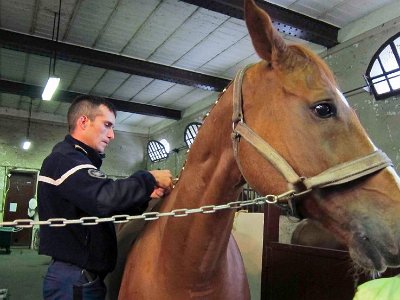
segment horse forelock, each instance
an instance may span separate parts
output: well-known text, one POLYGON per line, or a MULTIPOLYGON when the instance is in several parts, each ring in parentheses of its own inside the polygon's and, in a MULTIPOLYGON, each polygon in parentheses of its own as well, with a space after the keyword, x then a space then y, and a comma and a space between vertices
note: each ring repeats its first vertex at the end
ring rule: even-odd
POLYGON ((324 78, 330 82, 333 86, 337 85, 335 77, 333 73, 325 61, 319 56, 307 47, 302 45, 295 44, 293 45, 289 45, 285 60, 283 63, 286 68, 295 68, 304 69, 309 66, 314 66, 319 73, 318 75, 322 78, 324 78))

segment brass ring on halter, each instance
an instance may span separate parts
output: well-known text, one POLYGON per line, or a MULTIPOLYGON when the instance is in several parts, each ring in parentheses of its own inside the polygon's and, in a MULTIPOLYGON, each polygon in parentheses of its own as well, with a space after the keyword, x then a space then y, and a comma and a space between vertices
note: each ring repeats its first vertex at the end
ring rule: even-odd
POLYGON ((275 195, 266 195, 265 198, 265 202, 269 204, 276 204, 278 201, 278 197, 275 195))

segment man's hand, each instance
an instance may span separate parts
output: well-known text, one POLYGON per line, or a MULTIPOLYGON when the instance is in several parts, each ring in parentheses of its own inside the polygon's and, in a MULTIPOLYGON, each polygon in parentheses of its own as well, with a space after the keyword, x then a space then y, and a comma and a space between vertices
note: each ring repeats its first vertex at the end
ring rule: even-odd
POLYGON ((164 188, 158 188, 156 187, 150 196, 150 198, 154 199, 158 199, 163 197, 166 193, 164 188))
POLYGON ((149 171, 154 177, 156 181, 156 186, 152 194, 151 193, 151 198, 160 198, 164 196, 165 195, 169 194, 172 189, 172 175, 170 171, 168 170, 151 170, 153 171, 149 171))

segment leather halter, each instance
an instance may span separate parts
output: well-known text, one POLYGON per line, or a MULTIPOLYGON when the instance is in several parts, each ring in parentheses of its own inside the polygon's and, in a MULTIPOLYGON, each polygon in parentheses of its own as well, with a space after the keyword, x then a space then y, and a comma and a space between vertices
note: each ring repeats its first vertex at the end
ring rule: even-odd
POLYGON ((338 185, 349 182, 368 175, 393 165, 391 161, 383 151, 377 150, 366 156, 342 163, 328 169, 315 176, 307 178, 298 175, 284 158, 268 143, 249 127, 245 123, 243 117, 243 110, 242 87, 245 71, 252 65, 248 65, 239 71, 234 79, 233 104, 233 118, 232 116, 233 127, 232 138, 235 158, 241 173, 245 180, 247 181, 243 173, 238 154, 239 148, 240 137, 242 137, 249 143, 268 161, 283 175, 288 183, 290 190, 278 196, 270 195, 266 196, 267 202, 279 205, 280 207, 288 210, 292 215, 296 215, 291 200, 299 196, 310 192, 314 189, 338 185), (304 189, 299 191, 299 186, 304 189))

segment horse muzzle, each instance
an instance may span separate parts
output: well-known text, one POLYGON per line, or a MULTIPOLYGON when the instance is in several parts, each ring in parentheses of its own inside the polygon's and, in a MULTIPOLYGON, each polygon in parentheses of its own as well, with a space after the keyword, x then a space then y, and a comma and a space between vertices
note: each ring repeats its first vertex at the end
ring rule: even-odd
POLYGON ((395 242, 395 238, 389 238, 387 234, 383 233, 379 239, 371 239, 372 236, 376 237, 376 234, 370 235, 364 231, 359 231, 354 233, 349 244, 350 255, 355 263, 364 269, 372 271, 384 272, 389 267, 400 267, 400 244, 395 242))

